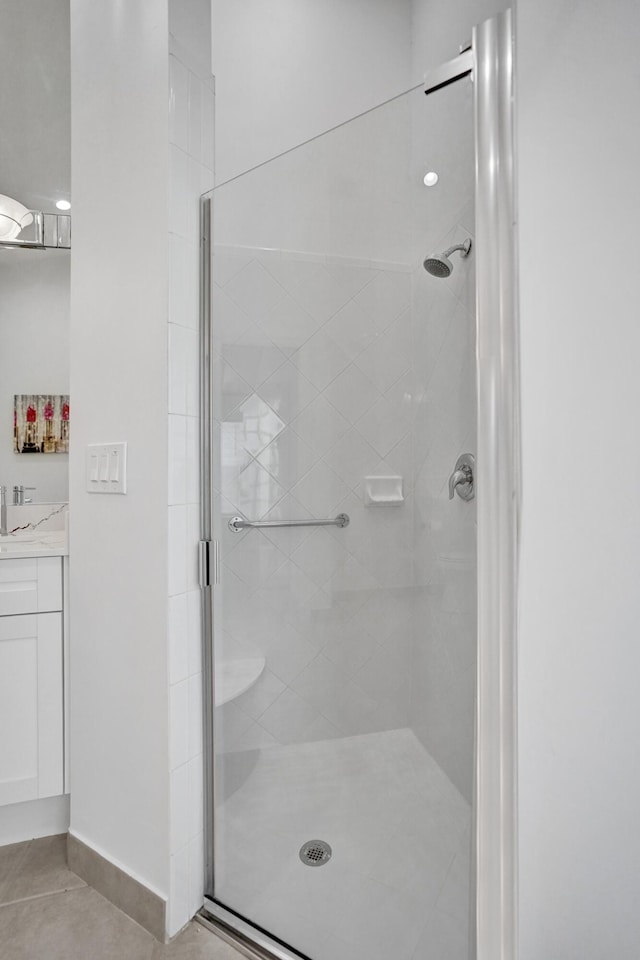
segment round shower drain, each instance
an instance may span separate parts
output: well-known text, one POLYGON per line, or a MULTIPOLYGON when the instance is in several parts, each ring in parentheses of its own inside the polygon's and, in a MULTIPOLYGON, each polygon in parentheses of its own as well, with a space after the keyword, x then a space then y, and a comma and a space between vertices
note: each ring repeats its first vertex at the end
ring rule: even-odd
POLYGON ((321 866, 328 862, 332 855, 332 850, 329 844, 320 840, 312 840, 304 843, 299 852, 300 860, 306 865, 314 867, 321 866))

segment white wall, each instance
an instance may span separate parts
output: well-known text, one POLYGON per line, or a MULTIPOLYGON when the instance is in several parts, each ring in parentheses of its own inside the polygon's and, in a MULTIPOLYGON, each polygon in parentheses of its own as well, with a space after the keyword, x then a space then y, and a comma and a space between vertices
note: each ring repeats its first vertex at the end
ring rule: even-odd
POLYGON ((360 113, 407 89, 410 81, 410 0, 269 0, 246 0, 242 3, 212 0, 213 64, 217 93, 216 181, 220 183, 360 113))
POLYGON ((212 0, 168 0, 169 31, 174 51, 177 43, 184 58, 188 60, 191 67, 197 74, 211 78, 212 39, 211 22, 212 0))
MULTIPOLYGON (((27 206, 55 213, 55 200, 70 197, 70 109, 69 0, 3 0, 0 35, 0 85, 5 92, 0 101, 0 192, 14 197, 27 206)), ((12 429, 13 393, 69 393, 69 253, 0 250, 0 481, 3 485, 21 484, 38 487, 31 496, 41 501, 68 500, 68 456, 64 454, 16 456, 13 452, 12 429)))
MULTIPOLYGON (((411 110, 416 98, 425 99, 419 91, 398 98, 244 175, 216 190, 214 201, 214 235, 217 244, 275 249, 407 264, 412 258, 412 231, 409 226, 412 214, 407 187, 410 174, 411 142, 411 110)), ((216 101, 224 99, 219 92, 216 101)))
POLYGON ((200 615, 201 599, 197 570, 197 546, 200 536, 199 513, 199 336, 199 195, 213 187, 214 84, 210 71, 210 6, 208 0, 171 0, 169 7, 169 182, 170 204, 169 210, 168 423, 168 625, 169 657, 170 901, 166 927, 170 935, 177 933, 202 904, 204 874, 201 631, 200 615))
POLYGON ((14 452, 13 439, 14 394, 69 394, 69 281, 70 253, 65 251, 6 251, 0 259, 0 482, 10 487, 16 484, 37 487, 26 495, 43 503, 68 500, 68 454, 39 454, 19 455, 14 452))
POLYGON ((198 196, 213 185, 213 82, 210 72, 209 7, 206 0, 175 4, 166 0, 129 6, 126 18, 106 8, 99 17, 84 0, 74 0, 72 8, 74 224, 72 307, 72 388, 81 412, 72 454, 71 554, 72 558, 72 832, 168 899, 167 932, 175 935, 200 906, 203 892, 202 733, 199 588, 197 579, 198 503, 198 196), (87 441, 128 440, 128 490, 125 498, 101 498, 84 493, 84 449, 87 441), (132 229, 122 230, 126 210, 145 210, 132 229))
POLYGON ((554 3, 550 0, 519 0, 517 25, 519 230, 524 485, 519 655, 520 959, 636 960, 640 942, 640 829, 640 771, 637 761, 640 592, 637 585, 640 506, 633 479, 640 470, 638 435, 640 328, 637 306, 640 138, 637 120, 640 86, 636 55, 640 41, 640 8, 632 1, 554 3))
POLYGON ((72 155, 74 210, 71 299, 71 389, 74 405, 74 437, 70 456, 71 654, 71 831, 164 895, 168 890, 169 850, 169 782, 167 628, 167 499, 167 364, 168 268, 168 16, 166 0, 97 5, 87 0, 72 0, 72 155), (129 442, 127 496, 98 496, 84 492, 86 444, 119 440, 129 442))
POLYGON ((70 139, 69 0, 2 0, 2 27, 0 31, 0 67, 4 94, 0 100, 0 192, 14 197, 31 208, 55 212, 55 200, 69 197, 70 183, 70 139))

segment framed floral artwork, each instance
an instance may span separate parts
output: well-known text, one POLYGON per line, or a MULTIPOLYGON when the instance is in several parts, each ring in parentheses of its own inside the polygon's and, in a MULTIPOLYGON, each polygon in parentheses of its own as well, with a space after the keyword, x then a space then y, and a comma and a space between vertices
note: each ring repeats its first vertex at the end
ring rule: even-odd
POLYGON ((16 453, 69 453, 69 395, 14 395, 14 449, 16 453))

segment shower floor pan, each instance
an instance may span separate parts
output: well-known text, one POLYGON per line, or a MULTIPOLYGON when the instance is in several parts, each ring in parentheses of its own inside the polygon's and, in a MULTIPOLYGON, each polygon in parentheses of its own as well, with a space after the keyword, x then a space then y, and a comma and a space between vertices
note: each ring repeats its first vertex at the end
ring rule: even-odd
POLYGON ((216 897, 219 902, 315 960, 467 960, 469 953, 470 806, 410 730, 402 729, 359 736, 260 749, 248 777, 243 772, 243 751, 222 758, 227 798, 216 812, 216 897), (310 869, 299 858, 300 847, 311 839, 320 839, 331 846, 332 858, 319 869, 310 869), (236 770, 239 785, 234 789, 236 770))

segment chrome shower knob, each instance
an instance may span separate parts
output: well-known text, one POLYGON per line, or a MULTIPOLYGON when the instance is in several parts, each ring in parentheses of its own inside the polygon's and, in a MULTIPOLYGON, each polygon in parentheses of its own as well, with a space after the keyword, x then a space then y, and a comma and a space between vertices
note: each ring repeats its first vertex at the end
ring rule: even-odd
POLYGON ((463 500, 469 501, 475 498, 474 474, 475 460, 474 455, 466 453, 461 455, 456 462, 454 470, 449 479, 449 499, 452 500, 456 491, 463 500))

